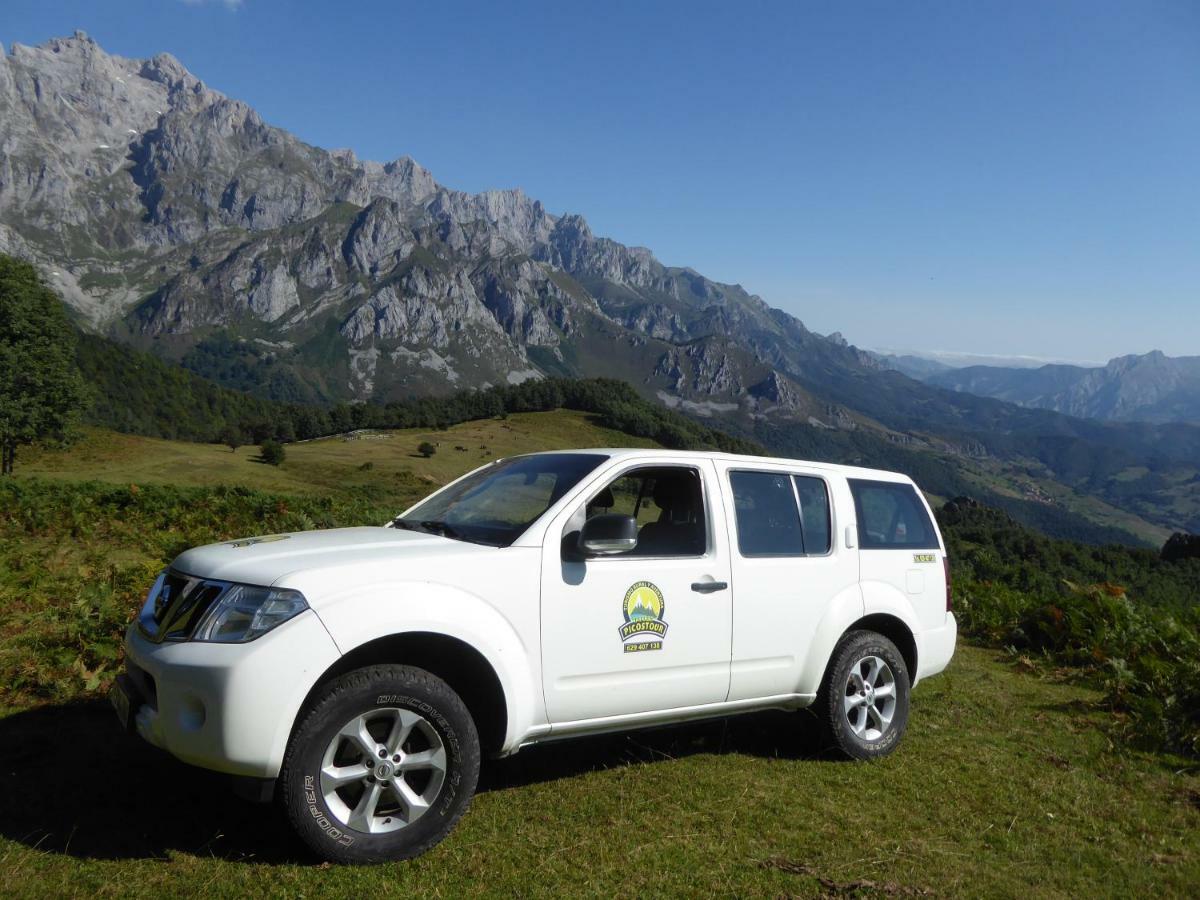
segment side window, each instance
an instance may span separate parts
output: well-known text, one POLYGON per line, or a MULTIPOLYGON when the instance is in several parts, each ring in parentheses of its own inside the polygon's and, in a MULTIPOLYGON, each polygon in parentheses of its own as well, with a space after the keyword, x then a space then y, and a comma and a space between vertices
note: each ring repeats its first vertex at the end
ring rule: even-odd
POLYGON ((809 555, 823 555, 831 550, 831 519, 829 497, 825 482, 820 478, 805 476, 793 476, 800 504, 805 550, 809 555))
POLYGON ((739 553, 746 557, 761 556, 804 555, 805 547, 800 518, 790 477, 785 474, 762 472, 732 471, 729 476, 735 506, 739 553))
POLYGON ((626 473, 611 482, 586 504, 586 518, 608 513, 615 513, 632 516, 638 524, 638 543, 635 549, 619 556, 626 557, 701 556, 707 551, 707 534, 703 496, 699 472, 695 468, 677 467, 656 467, 635 470, 626 473))
POLYGON ((904 483, 884 482, 856 479, 849 480, 856 508, 860 546, 864 549, 938 549, 938 543, 935 530, 912 485, 904 483))

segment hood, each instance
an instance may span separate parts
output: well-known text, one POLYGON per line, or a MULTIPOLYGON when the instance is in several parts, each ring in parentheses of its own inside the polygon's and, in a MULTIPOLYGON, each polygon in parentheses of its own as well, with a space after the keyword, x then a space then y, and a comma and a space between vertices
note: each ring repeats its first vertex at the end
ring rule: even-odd
POLYGON ((198 577, 266 586, 272 585, 290 573, 343 568, 348 572, 374 564, 386 564, 393 560, 398 564, 433 557, 452 555, 495 553, 494 548, 454 540, 431 534, 381 527, 354 527, 252 537, 198 547, 184 552, 173 561, 171 568, 179 572, 198 577))

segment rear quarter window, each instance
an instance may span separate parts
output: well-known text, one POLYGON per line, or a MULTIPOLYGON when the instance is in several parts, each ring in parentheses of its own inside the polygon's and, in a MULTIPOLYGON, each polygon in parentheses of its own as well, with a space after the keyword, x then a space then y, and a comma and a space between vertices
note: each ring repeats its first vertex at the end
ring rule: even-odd
POLYGON ((856 508, 859 546, 865 550, 873 549, 934 550, 939 549, 937 534, 924 505, 911 484, 860 479, 848 479, 856 508))

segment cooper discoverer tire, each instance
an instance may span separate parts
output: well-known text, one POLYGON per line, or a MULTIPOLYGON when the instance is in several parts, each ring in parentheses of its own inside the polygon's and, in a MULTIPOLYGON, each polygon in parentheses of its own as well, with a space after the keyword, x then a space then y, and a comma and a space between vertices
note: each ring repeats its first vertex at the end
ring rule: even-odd
POLYGON ((853 759, 864 760, 883 757, 894 751, 905 732, 909 710, 910 678, 904 659, 892 641, 880 634, 864 630, 847 632, 834 650, 816 701, 828 741, 841 753, 853 759))
POLYGON ((480 767, 480 747, 474 722, 459 696, 443 681, 425 670, 401 665, 377 665, 350 672, 332 681, 307 709, 291 739, 281 771, 279 797, 297 834, 314 853, 326 860, 342 863, 374 863, 412 858, 432 848, 448 834, 466 810, 475 791, 480 767))

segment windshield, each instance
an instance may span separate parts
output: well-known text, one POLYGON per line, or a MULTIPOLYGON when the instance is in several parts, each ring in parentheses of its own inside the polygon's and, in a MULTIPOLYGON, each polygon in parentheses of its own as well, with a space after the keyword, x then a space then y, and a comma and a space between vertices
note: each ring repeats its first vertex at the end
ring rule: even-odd
POLYGON ((508 546, 586 475, 607 458, 600 454, 557 453, 511 458, 473 473, 446 490, 424 501, 393 523, 395 527, 426 531, 448 537, 496 546, 508 546))

